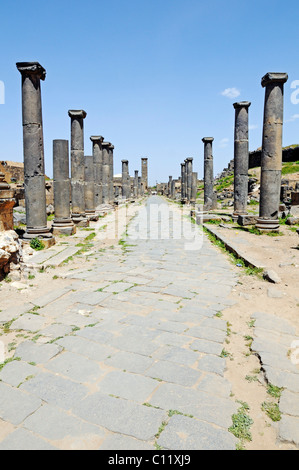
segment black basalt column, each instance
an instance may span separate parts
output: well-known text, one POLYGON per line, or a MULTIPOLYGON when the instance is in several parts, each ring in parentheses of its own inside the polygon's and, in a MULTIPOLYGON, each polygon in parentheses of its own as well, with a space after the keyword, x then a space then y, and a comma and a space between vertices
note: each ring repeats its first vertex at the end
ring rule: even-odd
POLYGON ((105 137, 99 136, 91 136, 90 139, 92 143, 93 152, 94 176, 94 180, 95 202, 95 208, 101 205, 103 200, 102 193, 102 165, 103 161, 102 150, 102 144, 105 137))
POLYGON ((212 209, 214 201, 214 196, 213 187, 214 183, 213 168, 213 162, 212 143, 214 139, 213 137, 206 137, 202 139, 204 146, 204 210, 208 210, 212 209))
POLYGON ((267 73, 262 79, 261 83, 265 90, 264 118, 263 127, 263 135, 261 161, 261 177, 260 200, 260 209, 256 227, 261 230, 268 231, 279 229, 278 210, 279 212, 282 161, 282 139, 283 117, 283 100, 284 84, 288 78, 287 73, 267 73))
POLYGON ((193 164, 193 158, 189 157, 185 160, 186 164, 186 189, 187 187, 186 194, 187 202, 190 203, 191 201, 192 180, 193 164))
POLYGON ((135 198, 139 197, 138 196, 138 170, 135 170, 134 175, 134 188, 133 193, 135 198))
POLYGON ((114 203, 115 198, 114 195, 114 157, 113 153, 114 147, 111 143, 108 149, 109 161, 109 183, 108 181, 109 189, 109 202, 112 206, 114 203))
POLYGON ((185 163, 181 163, 181 203, 185 203, 186 197, 186 165, 185 163))
POLYGON ((102 193, 103 197, 102 200, 103 204, 109 204, 110 200, 110 165, 109 148, 111 144, 110 142, 103 142, 102 147, 103 162, 102 163, 102 193))
POLYGON ((196 203, 197 189, 198 173, 196 172, 192 172, 192 177, 191 194, 191 200, 190 200, 193 205, 196 203))
POLYGON ((25 202, 26 208, 26 222, 27 226, 24 238, 30 239, 34 237, 55 239, 47 226, 46 201, 44 155, 43 130, 42 111, 41 90, 40 81, 45 80, 46 74, 46 70, 37 62, 21 62, 16 64, 17 68, 21 74, 22 78, 22 113, 23 135, 24 173, 25 202))
POLYGON ((84 127, 83 123, 87 113, 83 110, 69 110, 68 114, 71 119, 71 189, 72 211, 72 218, 74 223, 79 226, 88 226, 89 222, 85 212, 85 171, 84 148, 84 127))
POLYGON ((128 160, 122 160, 122 195, 123 199, 129 199, 130 197, 130 186, 129 169, 128 164, 129 164, 128 160))
POLYGON ((247 101, 242 102, 238 102, 233 104, 235 111, 235 120, 234 143, 234 208, 233 217, 237 219, 238 215, 247 215, 248 183, 249 150, 248 145, 248 110, 251 104, 251 103, 247 101))
POLYGON ((85 156, 85 212, 88 219, 93 221, 97 221, 99 217, 96 215, 95 206, 95 197, 94 164, 94 160, 93 156, 85 156))
POLYGON ((70 211, 70 201, 71 197, 69 171, 69 144, 68 140, 53 140, 53 178, 54 200, 54 207, 55 217, 52 224, 52 231, 54 235, 61 235, 59 234, 71 235, 76 232, 76 228, 71 218, 70 211))

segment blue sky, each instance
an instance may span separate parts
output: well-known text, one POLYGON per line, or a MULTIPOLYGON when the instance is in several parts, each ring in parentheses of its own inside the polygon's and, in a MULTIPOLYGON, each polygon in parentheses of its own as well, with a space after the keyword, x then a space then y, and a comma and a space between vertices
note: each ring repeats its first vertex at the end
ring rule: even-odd
POLYGON ((299 91, 299 32, 298 25, 299 3, 294 1, 234 0, 221 1, 177 0, 76 0, 68 1, 15 0, 1 5, 1 55, 0 80, 5 84, 5 104, 0 104, 0 160, 22 161, 21 88, 21 77, 14 64, 19 61, 39 61, 48 71, 42 90, 46 174, 52 176, 52 139, 70 139, 70 124, 67 109, 86 109, 87 115, 85 122, 85 155, 91 154, 90 135, 100 134, 115 145, 115 173, 121 173, 121 159, 128 159, 131 176, 140 166, 140 157, 149 157, 149 182, 168 181, 168 176, 179 177, 181 161, 190 156, 194 157, 194 170, 203 175, 203 136, 214 136, 214 173, 220 172, 233 157, 234 102, 244 100, 253 102, 249 110, 250 134, 250 151, 261 146, 264 96, 260 78, 267 72, 288 72, 289 79, 285 86, 285 118, 283 140, 284 145, 299 143, 299 91))

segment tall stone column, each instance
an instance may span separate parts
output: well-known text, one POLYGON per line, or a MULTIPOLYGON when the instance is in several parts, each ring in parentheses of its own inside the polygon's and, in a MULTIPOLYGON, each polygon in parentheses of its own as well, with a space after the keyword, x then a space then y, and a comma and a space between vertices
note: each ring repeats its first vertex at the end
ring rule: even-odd
POLYGON ((141 189, 141 183, 142 179, 140 175, 138 178, 138 194, 140 198, 142 194, 141 189))
POLYGON ((71 119, 71 189, 72 211, 72 220, 76 225, 85 227, 89 225, 89 222, 85 212, 85 171, 84 148, 84 120, 87 114, 84 110, 69 110, 68 114, 71 119))
POLYGON ((185 162, 183 163, 181 163, 181 203, 185 203, 186 197, 186 166, 185 162))
POLYGON ((129 199, 130 197, 130 188, 129 173, 128 160, 122 160, 122 197, 125 199, 129 199))
POLYGON ((109 181, 110 169, 110 165, 109 148, 111 144, 110 142, 103 142, 102 145, 102 153, 103 157, 102 170, 102 190, 103 198, 102 200, 103 204, 109 204, 110 200, 109 194, 110 192, 109 190, 110 186, 109 181))
POLYGON ((213 188, 214 184, 213 165, 212 143, 214 139, 213 137, 206 137, 201 140, 204 142, 204 210, 209 210, 213 208, 214 196, 213 188))
POLYGON ((114 203, 115 198, 114 195, 114 163, 113 159, 114 159, 113 153, 114 147, 111 143, 108 149, 109 159, 109 202, 112 206, 114 203))
POLYGON ((102 149, 102 144, 105 138, 101 136, 91 136, 90 139, 92 141, 93 151, 94 175, 95 199, 95 208, 101 205, 103 201, 102 190, 102 166, 103 162, 102 149))
POLYGON ((138 170, 135 170, 134 175, 134 197, 137 198, 138 198, 138 170))
POLYGON ((94 168, 94 160, 93 156, 85 156, 85 213, 89 220, 93 221, 97 221, 99 217, 96 213, 95 206, 95 191, 94 168))
POLYGON ((189 157, 185 160, 186 164, 186 189, 187 187, 186 193, 186 197, 188 202, 190 203, 191 199, 192 178, 193 166, 193 158, 189 157))
POLYGON ((69 171, 69 144, 68 140, 53 140, 53 178, 54 200, 54 207, 55 217, 52 224, 52 231, 54 235, 61 235, 59 234, 71 235, 76 232, 76 228, 72 220, 70 213, 70 203, 71 197, 69 171))
POLYGON ((263 126, 263 135, 261 161, 261 178, 260 201, 259 217, 257 221, 256 227, 261 230, 268 231, 279 229, 278 210, 279 212, 282 161, 282 139, 283 117, 283 92, 284 84, 288 78, 287 73, 267 73, 262 79, 261 84, 265 89, 264 119, 263 126))
POLYGON ((176 199, 176 180, 172 179, 171 184, 171 193, 170 197, 174 200, 176 199))
POLYGON ((197 189, 198 173, 196 172, 192 172, 192 176, 191 193, 191 197, 190 201, 193 205, 196 203, 197 189))
POLYGON ((144 185, 144 190, 146 191, 148 187, 148 158, 141 158, 141 163, 142 163, 141 167, 142 175, 141 173, 142 179, 142 181, 144 185))
POLYGON ((248 108, 250 107, 251 103, 247 101, 237 102, 233 104, 235 111, 234 149, 234 207, 233 218, 237 219, 239 215, 247 215, 248 184, 249 149, 248 146, 248 108))
POLYGON ((46 201, 44 155, 43 131, 41 90, 40 81, 45 80, 46 74, 46 70, 37 62, 21 62, 16 64, 17 68, 22 76, 22 113, 23 135, 24 171, 24 180, 26 215, 26 231, 24 235, 25 239, 39 238, 48 239, 47 246, 54 243, 55 239, 47 226, 46 201))
POLYGON ((167 195, 170 199, 172 194, 171 188, 172 180, 173 179, 172 176, 169 176, 169 180, 167 188, 167 195))

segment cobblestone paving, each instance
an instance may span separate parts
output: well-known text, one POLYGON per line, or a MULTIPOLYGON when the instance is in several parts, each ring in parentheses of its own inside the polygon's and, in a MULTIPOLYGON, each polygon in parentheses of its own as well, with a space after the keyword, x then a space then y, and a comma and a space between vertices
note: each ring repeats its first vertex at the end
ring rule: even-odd
MULTIPOLYGON (((157 197, 151 197, 128 227, 128 237, 122 244, 122 250, 107 252, 90 267, 72 271, 67 276, 73 283, 66 288, 49 286, 49 293, 35 299, 21 310, 12 308, 0 313, 0 319, 15 319, 10 328, 38 332, 42 341, 34 342, 26 340, 16 348, 14 361, 7 363, 0 372, 0 425, 12 426, 0 444, 0 449, 153 449, 235 449, 237 441, 228 430, 232 423, 231 417, 237 410, 236 402, 230 396, 231 388, 224 376, 226 364, 221 354, 226 336, 226 323, 215 315, 231 303, 229 296, 232 288, 236 283, 236 276, 227 260, 205 239, 200 250, 190 249, 190 239, 176 236, 178 226, 184 229, 191 225, 189 220, 179 218, 178 213, 152 219, 149 215, 152 208, 167 209, 167 204, 157 197), (41 307, 34 312, 34 306, 41 307)), ((200 232, 199 226, 193 226, 193 230, 200 232)))

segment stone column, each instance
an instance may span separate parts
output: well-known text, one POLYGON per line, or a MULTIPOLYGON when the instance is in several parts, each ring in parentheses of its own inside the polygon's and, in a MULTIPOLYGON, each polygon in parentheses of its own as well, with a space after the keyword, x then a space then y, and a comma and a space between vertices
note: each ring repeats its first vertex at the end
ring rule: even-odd
POLYGON ((267 73, 262 79, 261 83, 265 90, 264 118, 263 127, 263 135, 261 161, 261 178, 260 201, 259 217, 257 221, 256 227, 261 230, 268 231, 279 229, 278 210, 279 212, 282 161, 282 138, 283 116, 283 86, 289 76, 285 73, 267 73))
POLYGON ((148 158, 141 158, 142 166, 141 164, 142 172, 142 181, 144 185, 144 190, 146 191, 148 187, 148 158))
POLYGON ((111 143, 108 149, 109 159, 109 202, 112 206, 114 203, 114 199, 115 201, 114 194, 114 172, 113 153, 114 147, 111 143))
POLYGON ((173 180, 172 176, 169 176, 168 188, 167 193, 168 197, 171 198, 172 196, 172 178, 173 180))
POLYGON ((90 139, 92 141, 93 151, 94 174, 95 200, 95 208, 101 205, 103 200, 102 193, 102 157, 103 159, 102 152, 102 144, 105 137, 99 136, 91 136, 90 139))
POLYGON ((137 198, 138 198, 138 170, 135 170, 134 175, 134 197, 137 198))
POLYGON ((196 172, 192 172, 192 176, 191 193, 191 197, 190 201, 193 206, 196 202, 197 193, 197 189, 198 173, 196 172))
POLYGON ((130 197, 130 186, 129 175, 128 160, 122 160, 122 195, 123 199, 129 199, 130 197))
POLYGON ((95 197, 94 164, 94 160, 93 156, 85 156, 85 212, 88 219, 92 221, 97 221, 99 217, 96 213, 95 208, 95 197))
POLYGON ((248 146, 248 109, 252 103, 246 101, 234 103, 235 113, 234 147, 234 207, 233 218, 237 220, 239 215, 247 215, 248 184, 249 149, 248 146))
POLYGON ((174 201, 176 198, 176 180, 172 179, 171 184, 171 192, 170 196, 174 201))
POLYGON ((71 197, 70 190, 69 165, 69 144, 68 140, 53 140, 53 178, 54 200, 54 205, 55 217, 52 224, 52 231, 54 235, 58 235, 63 234, 68 235, 72 235, 76 232, 76 228, 71 218, 70 211, 70 201, 71 197))
POLYGON ((102 153, 103 157, 102 170, 102 190, 103 198, 102 200, 103 204, 109 204, 109 190, 110 186, 109 185, 110 165, 109 160, 110 160, 109 155, 109 148, 111 144, 110 142, 103 142, 102 145, 102 153))
POLYGON ((71 189, 72 211, 72 219, 75 224, 79 226, 88 227, 89 222, 85 212, 85 171, 84 148, 84 127, 83 123, 87 113, 83 110, 69 110, 68 114, 71 119, 71 189))
POLYGON ((186 175, 186 167, 185 163, 181 163, 181 203, 185 203, 186 195, 186 187, 185 183, 186 175))
POLYGON ((26 207, 26 221, 27 227, 24 235, 24 239, 41 238, 48 239, 46 247, 56 242, 47 225, 46 203, 45 180, 44 157, 43 130, 41 93, 40 80, 45 80, 46 72, 44 68, 37 62, 24 62, 15 64, 22 76, 22 110, 23 132, 24 172, 25 203, 26 207))
POLYGON ((138 180, 138 192, 140 198, 142 194, 141 193, 141 181, 142 179, 139 175, 138 180))
POLYGON ((186 197, 188 202, 190 203, 191 199, 192 178, 193 166, 193 158, 189 157, 185 160, 186 164, 186 189, 187 187, 186 193, 186 197))
POLYGON ((214 183, 213 168, 213 160, 212 147, 212 143, 214 139, 213 137, 206 137, 201 140, 204 142, 204 210, 209 210, 213 208, 214 200, 214 196, 213 187, 214 183))

